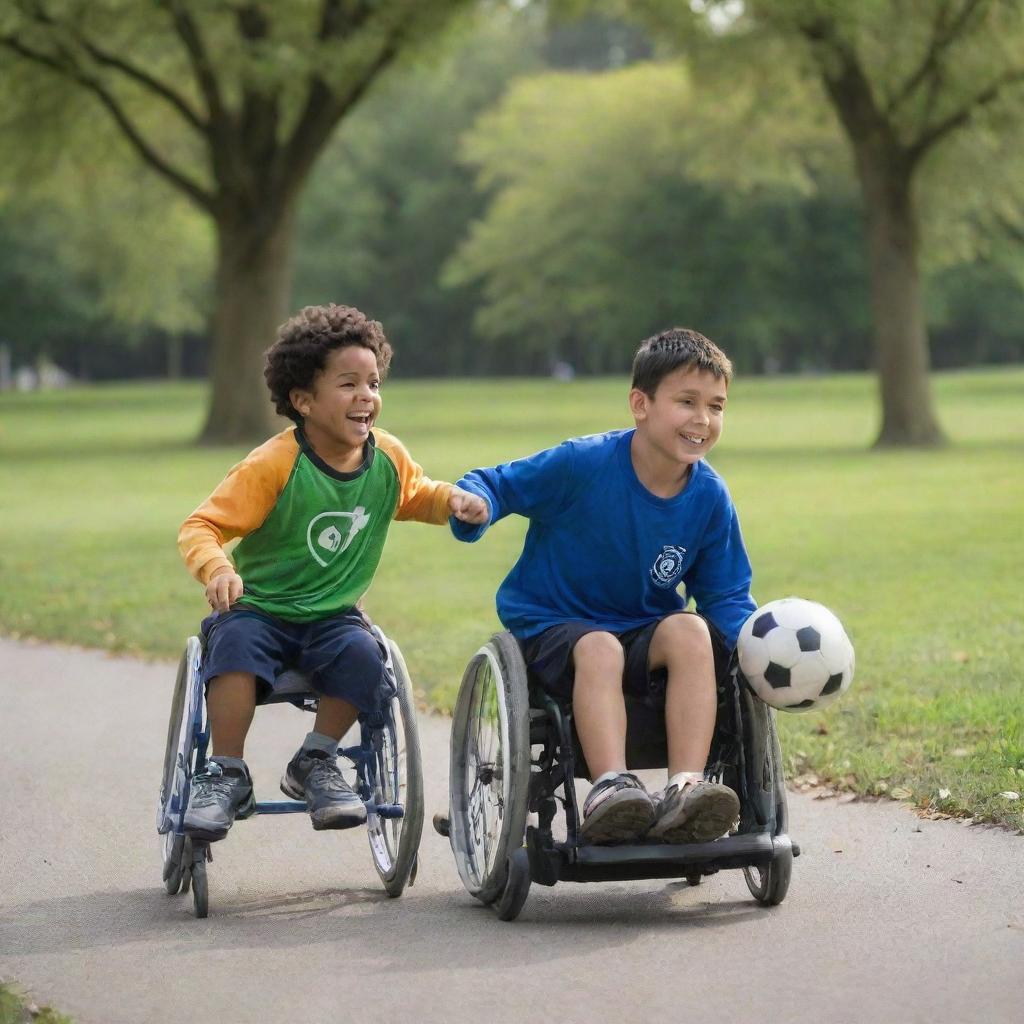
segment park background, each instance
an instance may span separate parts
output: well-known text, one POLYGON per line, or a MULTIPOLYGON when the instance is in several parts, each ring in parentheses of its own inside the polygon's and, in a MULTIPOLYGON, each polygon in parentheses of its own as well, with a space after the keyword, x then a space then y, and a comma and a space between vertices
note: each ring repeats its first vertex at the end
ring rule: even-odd
MULTIPOLYGON (((695 326, 723 345, 738 367, 722 442, 709 460, 726 476, 740 511, 760 602, 792 593, 826 603, 842 617, 859 653, 853 690, 826 713, 780 717, 788 773, 838 790, 910 800, 924 811, 1024 827, 1024 679, 1021 674, 1024 540, 1024 12, 1017 0, 777 0, 675 3, 302 0, 202 4, 188 0, 2 0, 0 25, 0 631, 172 659, 203 613, 202 590, 186 575, 173 543, 179 523, 248 449, 279 427, 264 393, 260 356, 287 313, 308 302, 352 303, 382 321, 397 350, 380 425, 399 434, 430 475, 445 479, 585 433, 627 425, 629 359, 642 338, 669 325, 695 326)), ((426 525, 396 525, 366 607, 402 647, 427 705, 449 708, 467 658, 496 626, 492 594, 518 552, 525 524, 506 521, 471 548, 426 525)))

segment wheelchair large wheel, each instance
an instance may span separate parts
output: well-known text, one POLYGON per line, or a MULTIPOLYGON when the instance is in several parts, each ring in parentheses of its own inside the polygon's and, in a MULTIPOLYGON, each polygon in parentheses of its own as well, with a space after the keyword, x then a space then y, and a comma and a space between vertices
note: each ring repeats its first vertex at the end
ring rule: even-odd
MULTIPOLYGON (((746 884, 752 896, 760 903, 767 906, 779 905, 786 896, 790 882, 793 862, 793 849, 787 848, 769 864, 765 866, 744 867, 743 871, 746 884)), ((781 749, 778 737, 774 713, 766 709, 767 734, 765 748, 765 769, 769 776, 774 807, 774 835, 785 835, 788 830, 788 806, 781 749)))
POLYGON ((376 761, 374 799, 378 803, 403 805, 404 813, 401 818, 385 818, 373 814, 368 824, 369 842, 376 869, 389 896, 397 897, 414 879, 424 814, 424 805, 421 754, 415 713, 413 689, 403 657, 397 645, 387 640, 390 660, 397 691, 389 709, 379 739, 374 745, 376 761))
POLYGON ((201 645, 198 638, 193 636, 188 641, 180 662, 171 703, 157 813, 157 828, 160 835, 163 866, 162 876, 167 892, 172 896, 179 891, 189 866, 184 863, 185 846, 181 830, 181 819, 183 815, 193 768, 194 742, 194 720, 200 695, 197 682, 201 655, 201 645))
POLYGON ((525 666, 514 638, 506 632, 497 634, 472 657, 463 677, 453 716, 450 767, 450 838, 459 874, 468 891, 486 905, 493 903, 503 895, 508 877, 510 856, 524 844, 530 764, 528 692, 525 666))

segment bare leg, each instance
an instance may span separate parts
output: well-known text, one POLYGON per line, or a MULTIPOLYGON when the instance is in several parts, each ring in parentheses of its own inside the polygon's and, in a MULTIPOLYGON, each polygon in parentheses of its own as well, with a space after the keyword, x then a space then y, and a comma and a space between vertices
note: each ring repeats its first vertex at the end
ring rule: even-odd
POLYGON ((253 673, 237 672, 227 672, 215 677, 209 684, 207 696, 207 710, 212 736, 212 755, 243 758, 244 744, 255 710, 256 681, 253 673))
POLYGON ((665 668, 668 673, 665 716, 669 755, 668 778, 680 772, 704 772, 716 721, 717 702, 713 652, 709 630, 704 620, 692 614, 675 614, 667 617, 658 624, 652 639, 648 658, 650 669, 665 668))
POLYGON ((356 707, 343 699, 325 696, 320 696, 314 727, 315 731, 327 736, 340 740, 357 719, 359 711, 356 707))
POLYGON ((623 690, 624 652, 617 638, 608 632, 592 632, 581 637, 574 648, 575 683, 573 693, 573 711, 576 728, 592 779, 610 771, 622 772, 626 770, 625 744, 626 734, 626 714, 623 690))

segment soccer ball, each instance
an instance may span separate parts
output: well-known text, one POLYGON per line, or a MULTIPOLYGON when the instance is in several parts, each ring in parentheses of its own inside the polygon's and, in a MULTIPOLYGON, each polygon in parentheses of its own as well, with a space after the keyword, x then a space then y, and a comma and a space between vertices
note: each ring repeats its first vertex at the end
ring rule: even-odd
POLYGON ((771 601, 753 613, 741 628, 737 644, 740 671, 758 697, 771 706, 783 711, 798 712, 821 709, 837 700, 849 688, 854 672, 854 650, 841 623, 831 611, 820 604, 794 597, 771 601))

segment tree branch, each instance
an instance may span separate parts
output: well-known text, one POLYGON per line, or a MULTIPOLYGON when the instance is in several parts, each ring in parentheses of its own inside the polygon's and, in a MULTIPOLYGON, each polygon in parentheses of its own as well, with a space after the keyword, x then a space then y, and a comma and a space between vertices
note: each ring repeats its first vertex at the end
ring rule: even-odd
POLYGON ((79 44, 97 63, 119 71, 156 95, 162 98, 181 114, 190 125, 201 133, 205 133, 207 126, 186 100, 167 85, 124 59, 108 53, 86 38, 78 28, 74 27, 71 31, 79 44))
POLYGON ((335 126, 365 93, 377 76, 397 55, 400 49, 397 33, 389 39, 371 65, 366 68, 360 78, 344 96, 337 96, 320 77, 312 79, 305 109, 281 151, 281 179, 291 187, 303 180, 335 126))
POLYGON ((799 30, 810 43, 827 51, 824 56, 816 55, 823 83, 833 107, 851 139, 885 136, 890 142, 893 137, 892 126, 879 108, 869 81, 855 51, 838 35, 832 22, 823 18, 799 26, 799 30), (829 67, 830 59, 835 61, 836 68, 829 67))
MULTIPOLYGON (((280 178, 293 186, 305 176, 336 124, 361 97, 376 77, 399 52, 400 30, 394 30, 374 62, 364 72, 347 95, 339 97, 320 74, 315 73, 310 76, 307 100, 291 134, 281 150, 280 178)), ((364 27, 375 9, 375 3, 362 0, 347 5, 341 0, 323 0, 317 38, 322 42, 339 39, 364 27)))
POLYGON ((944 137, 965 124, 981 109, 996 100, 1006 87, 1018 82, 1024 81, 1024 67, 1013 69, 998 77, 984 89, 980 91, 941 121, 921 133, 917 140, 908 147, 908 154, 912 165, 926 155, 927 151, 944 137))
POLYGON ((220 125, 228 119, 221 95, 219 85, 198 27, 184 3, 179 0, 160 0, 161 5, 169 11, 175 31, 182 41, 191 64, 196 81, 206 102, 211 124, 220 125))
POLYGON ((902 104, 907 101, 926 79, 934 79, 942 55, 961 35, 966 29, 971 18, 981 10, 988 0, 966 0, 963 6, 951 19, 947 19, 950 4, 947 0, 938 9, 933 23, 932 36, 924 57, 916 70, 908 77, 903 86, 886 106, 886 114, 891 117, 902 104))
POLYGON ((32 49, 15 36, 2 36, 0 43, 24 59, 39 64, 60 75, 78 83, 82 87, 93 94, 108 111, 129 142, 144 161, 205 210, 211 211, 213 207, 213 198, 202 186, 164 160, 149 144, 112 94, 98 81, 88 75, 64 53, 64 60, 49 54, 32 49))

